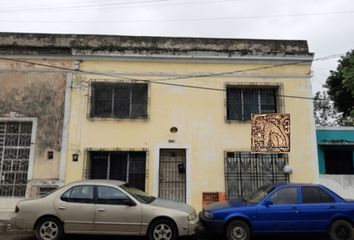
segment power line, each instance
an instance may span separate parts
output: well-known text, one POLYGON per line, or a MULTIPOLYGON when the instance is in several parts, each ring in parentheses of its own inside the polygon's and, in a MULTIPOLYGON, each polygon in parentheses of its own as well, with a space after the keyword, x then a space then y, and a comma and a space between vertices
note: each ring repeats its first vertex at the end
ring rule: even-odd
MULTIPOLYGON (((73 72, 80 73, 89 74, 114 78, 118 80, 128 80, 134 82, 148 82, 154 84, 164 85, 171 86, 188 88, 206 90, 217 91, 221 91, 223 92, 227 90, 218 88, 213 88, 193 85, 181 84, 175 83, 163 82, 163 80, 172 80, 171 78, 166 78, 151 80, 146 80, 133 78, 122 76, 117 76, 113 74, 104 73, 100 72, 95 72, 77 69, 74 69, 46 64, 33 62, 29 61, 10 58, 0 57, 0 59, 8 61, 12 61, 22 63, 44 67, 61 70, 69 72, 73 72)), ((304 61, 301 61, 290 63, 273 65, 255 68, 234 71, 232 72, 225 72, 206 74, 193 75, 181 77, 177 77, 173 80, 178 80, 184 79, 204 77, 208 77, 224 75, 237 72, 238 73, 242 72, 246 72, 264 69, 277 68, 277 67, 293 65, 300 64, 309 61, 308 60, 304 61)), ((289 98, 305 99, 312 100, 325 100, 311 97, 285 95, 277 95, 279 96, 289 98)), ((326 60, 338 57, 345 54, 335 54, 324 57, 318 58, 313 59, 313 61, 317 61, 326 60)))
POLYGON ((44 5, 27 6, 25 7, 5 8, 0 11, 2 12, 12 12, 25 11, 29 11, 56 10, 62 10, 80 8, 80 9, 85 8, 97 7, 118 6, 122 6, 138 4, 147 3, 166 2, 171 0, 142 0, 140 1, 133 1, 119 2, 115 1, 97 2, 86 3, 82 4, 78 4, 72 3, 67 5, 65 4, 51 4, 46 6, 44 5))
POLYGON ((71 4, 67 5, 63 4, 59 5, 35 6, 32 7, 30 6, 22 8, 17 7, 15 8, 1 9, 0 12, 17 12, 26 11, 33 12, 46 10, 51 11, 57 11, 78 10, 85 10, 109 7, 108 11, 113 8, 128 8, 145 7, 143 8, 150 7, 159 7, 178 6, 198 4, 222 3, 223 2, 235 2, 235 0, 219 0, 199 1, 195 1, 172 3, 168 4, 171 0, 146 0, 144 1, 138 1, 118 2, 114 1, 87 4, 71 4), (164 3, 162 2, 168 3, 166 4, 155 4, 158 3, 164 3))
POLYGON ((348 11, 326 12, 303 13, 289 14, 270 15, 256 16, 249 16, 225 17, 203 18, 190 18, 168 19, 149 19, 127 20, 122 20, 118 21, 112 20, 82 20, 60 21, 36 20, 12 20, 0 19, 0 21, 5 22, 25 22, 46 23, 78 23, 76 24, 85 23, 122 23, 120 24, 129 23, 137 23, 141 22, 145 23, 160 22, 182 22, 205 21, 221 21, 234 20, 257 19, 273 18, 296 17, 319 16, 331 15, 346 14, 354 14, 354 10, 346 10, 348 11))
MULTIPOLYGON (((176 77, 164 78, 160 79, 156 79, 156 81, 160 81, 179 80, 184 80, 192 78, 197 78, 210 77, 228 75, 239 73, 243 73, 248 72, 262 70, 275 68, 287 66, 298 65, 309 62, 309 60, 300 60, 302 61, 297 61, 286 63, 279 64, 275 64, 267 66, 257 67, 240 70, 231 71, 225 72, 213 73, 205 74, 193 75, 176 77)), ((321 61, 339 57, 345 54, 346 53, 341 53, 343 54, 337 54, 329 55, 324 57, 318 58, 313 59, 312 61, 321 61)))

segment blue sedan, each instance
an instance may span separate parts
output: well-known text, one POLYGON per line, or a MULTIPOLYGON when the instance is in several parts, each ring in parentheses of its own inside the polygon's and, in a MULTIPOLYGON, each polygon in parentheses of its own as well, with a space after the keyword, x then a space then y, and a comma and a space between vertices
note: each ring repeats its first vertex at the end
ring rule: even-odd
POLYGON ((201 222, 207 231, 221 234, 224 233, 228 240, 246 240, 250 239, 252 235, 270 233, 329 233, 332 240, 352 240, 354 235, 353 231, 354 221, 354 201, 349 201, 345 200, 327 188, 321 185, 305 184, 270 184, 262 187, 249 196, 244 198, 215 203, 205 206, 203 210, 199 215, 201 222))

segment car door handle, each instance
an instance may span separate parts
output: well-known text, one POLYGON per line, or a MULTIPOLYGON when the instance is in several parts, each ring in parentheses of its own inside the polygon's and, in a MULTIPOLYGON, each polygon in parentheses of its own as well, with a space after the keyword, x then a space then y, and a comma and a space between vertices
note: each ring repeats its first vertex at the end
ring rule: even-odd
POLYGON ((106 211, 102 208, 101 208, 96 211, 100 212, 102 212, 106 211))
POLYGON ((64 210, 67 209, 63 206, 59 206, 59 210, 64 210))
POLYGON ((292 207, 291 209, 295 211, 295 213, 299 213, 298 207, 292 207))
POLYGON ((333 205, 334 206, 329 206, 329 209, 335 209, 337 207, 333 205))

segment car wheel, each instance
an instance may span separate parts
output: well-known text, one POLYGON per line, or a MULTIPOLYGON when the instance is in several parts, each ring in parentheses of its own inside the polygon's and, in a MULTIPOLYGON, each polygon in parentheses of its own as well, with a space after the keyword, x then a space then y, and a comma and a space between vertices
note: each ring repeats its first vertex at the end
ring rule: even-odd
POLYGON ((36 226, 36 236, 38 240, 58 240, 62 239, 63 235, 63 227, 61 222, 57 219, 53 217, 47 217, 49 218, 44 218, 40 220, 36 226))
POLYGON ((246 222, 240 220, 236 220, 231 222, 227 225, 226 232, 226 236, 228 240, 249 240, 251 236, 251 233, 250 228, 246 222))
POLYGON ((354 236, 353 227, 350 223, 344 220, 338 220, 334 222, 333 222, 330 228, 329 234, 332 240, 352 240, 354 236))
POLYGON ((158 219, 152 223, 149 229, 148 234, 149 240, 175 240, 177 237, 177 229, 175 225, 171 220, 165 219, 158 219))

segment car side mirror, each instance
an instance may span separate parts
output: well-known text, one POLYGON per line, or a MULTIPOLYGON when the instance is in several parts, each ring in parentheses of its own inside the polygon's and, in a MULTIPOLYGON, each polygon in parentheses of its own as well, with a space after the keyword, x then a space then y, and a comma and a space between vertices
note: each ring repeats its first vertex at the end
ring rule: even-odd
POLYGON ((124 205, 132 207, 132 206, 136 206, 136 203, 132 200, 128 198, 126 199, 124 199, 123 202, 124 205))
POLYGON ((264 201, 263 204, 264 206, 269 207, 269 206, 274 204, 273 203, 271 200, 268 199, 264 201))

